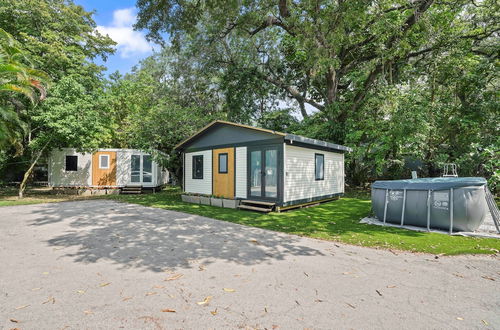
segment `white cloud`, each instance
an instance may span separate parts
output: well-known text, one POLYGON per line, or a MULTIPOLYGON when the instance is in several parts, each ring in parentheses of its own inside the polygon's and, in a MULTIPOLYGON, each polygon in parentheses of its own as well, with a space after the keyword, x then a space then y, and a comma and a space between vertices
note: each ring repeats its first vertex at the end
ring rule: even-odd
POLYGON ((108 26, 103 26, 101 25, 97 26, 97 30, 103 35, 107 35, 117 43, 118 54, 123 58, 128 58, 140 55, 151 53, 155 46, 147 41, 143 32, 138 31, 134 31, 132 26, 136 20, 135 8, 116 9, 113 13, 113 22, 108 26))

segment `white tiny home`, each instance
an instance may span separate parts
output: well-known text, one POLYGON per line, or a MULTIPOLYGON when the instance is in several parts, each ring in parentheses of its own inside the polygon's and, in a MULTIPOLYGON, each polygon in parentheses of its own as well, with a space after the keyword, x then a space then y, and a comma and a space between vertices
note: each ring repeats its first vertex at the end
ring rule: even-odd
POLYGON ((214 121, 176 146, 176 150, 181 151, 183 160, 183 186, 185 192, 242 200, 250 204, 275 206, 280 208, 333 198, 344 194, 344 153, 353 150, 348 147, 291 134, 223 121, 214 121))
POLYGON ((168 172, 156 163, 151 155, 142 151, 133 149, 99 149, 92 153, 83 153, 71 148, 65 148, 61 149, 54 149, 50 154, 48 162, 48 176, 49 186, 69 188, 73 187, 84 188, 122 188, 130 186, 149 188, 159 187, 167 183, 168 179, 168 172))

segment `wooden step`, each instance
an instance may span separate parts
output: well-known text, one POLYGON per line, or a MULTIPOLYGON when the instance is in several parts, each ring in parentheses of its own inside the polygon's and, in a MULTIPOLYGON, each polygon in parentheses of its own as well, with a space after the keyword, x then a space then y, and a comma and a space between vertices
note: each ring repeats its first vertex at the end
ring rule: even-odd
POLYGON ((246 204, 262 205, 267 206, 275 206, 276 204, 277 203, 261 201, 247 200, 242 200, 241 203, 246 204))
POLYGON ((119 193, 122 194, 140 194, 143 192, 141 191, 123 191, 123 190, 119 193))
POLYGON ((252 206, 241 204, 239 205, 239 209, 241 209, 255 211, 267 213, 271 212, 273 210, 270 208, 264 208, 252 206))

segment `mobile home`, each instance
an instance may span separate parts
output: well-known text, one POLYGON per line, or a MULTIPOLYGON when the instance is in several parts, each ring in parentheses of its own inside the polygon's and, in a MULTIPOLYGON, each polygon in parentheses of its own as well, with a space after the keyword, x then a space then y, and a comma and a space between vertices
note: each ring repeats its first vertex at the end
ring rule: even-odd
POLYGON ((216 196, 231 199, 242 200, 241 208, 255 209, 265 205, 280 208, 333 198, 344 193, 344 153, 352 150, 348 147, 292 134, 288 134, 260 128, 223 121, 214 121, 174 148, 182 153, 183 165, 183 186, 186 193, 216 196))
POLYGON ((71 148, 65 148, 61 149, 54 149, 50 154, 48 164, 48 174, 49 186, 53 187, 72 188, 85 188, 100 189, 104 188, 115 189, 121 189, 129 187, 139 187, 149 189, 157 188, 165 184, 168 180, 168 172, 156 163, 151 155, 140 150, 130 149, 99 149, 92 153, 83 153, 71 148))

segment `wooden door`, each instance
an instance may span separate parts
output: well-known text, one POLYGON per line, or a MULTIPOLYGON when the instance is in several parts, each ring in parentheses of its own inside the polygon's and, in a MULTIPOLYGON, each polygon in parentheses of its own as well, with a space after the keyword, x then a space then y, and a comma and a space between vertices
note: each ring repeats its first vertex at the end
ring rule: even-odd
POLYGON ((105 151, 103 152, 97 152, 93 154, 92 159, 92 186, 116 186, 116 152, 109 152, 105 151))
POLYGON ((235 195, 234 166, 234 148, 223 148, 221 149, 214 149, 212 154, 213 160, 213 193, 214 195, 226 198, 233 199, 235 195))

